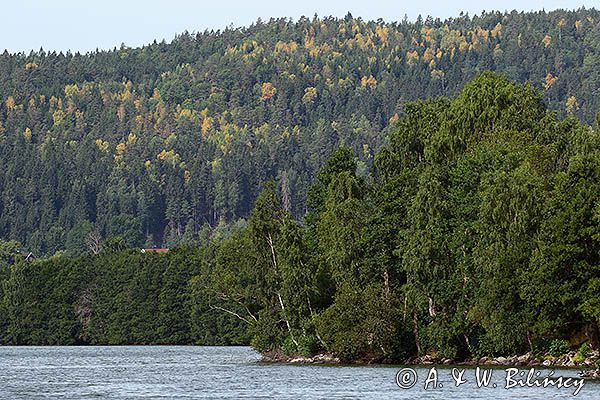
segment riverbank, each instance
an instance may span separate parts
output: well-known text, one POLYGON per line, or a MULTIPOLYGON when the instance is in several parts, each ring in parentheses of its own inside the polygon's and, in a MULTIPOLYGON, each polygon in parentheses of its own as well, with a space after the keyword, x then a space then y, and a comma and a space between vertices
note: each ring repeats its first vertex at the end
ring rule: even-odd
MULTIPOLYGON (((347 364, 362 365, 377 364, 388 365, 392 364, 403 365, 446 365, 516 367, 579 368, 589 370, 596 370, 600 357, 600 351, 593 351, 584 359, 579 356, 578 352, 573 351, 559 357, 553 357, 549 355, 535 355, 531 353, 506 357, 485 357, 460 360, 445 358, 440 358, 428 355, 401 360, 395 360, 372 356, 365 356, 354 359, 341 359, 330 353, 320 353, 312 356, 288 355, 280 351, 262 353, 261 362, 268 363, 309 364, 347 364)), ((600 379, 600 372, 596 372, 592 377, 600 379)))

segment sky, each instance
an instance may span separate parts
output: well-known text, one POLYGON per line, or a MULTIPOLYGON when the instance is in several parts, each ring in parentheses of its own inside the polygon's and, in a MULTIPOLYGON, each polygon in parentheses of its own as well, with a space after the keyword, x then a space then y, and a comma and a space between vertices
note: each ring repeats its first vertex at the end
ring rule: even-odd
POLYGON ((159 1, 155 0, 103 0, 99 1, 73 0, 3 0, 1 7, 2 22, 0 26, 0 51, 18 52, 43 49, 48 50, 82 52, 119 47, 123 42, 126 46, 135 47, 164 39, 170 42, 176 34, 186 31, 193 32, 215 29, 222 29, 228 26, 247 26, 259 18, 266 20, 272 17, 290 17, 296 19, 304 15, 310 17, 314 15, 344 17, 349 11, 354 16, 369 20, 383 19, 387 21, 400 21, 406 15, 413 21, 418 15, 444 18, 458 16, 462 10, 471 15, 493 10, 533 10, 576 9, 582 6, 600 8, 600 0, 509 0, 505 1, 473 0, 434 1, 430 0, 407 1, 403 0, 295 0, 288 2, 281 1, 219 0, 206 1, 176 0, 159 1))

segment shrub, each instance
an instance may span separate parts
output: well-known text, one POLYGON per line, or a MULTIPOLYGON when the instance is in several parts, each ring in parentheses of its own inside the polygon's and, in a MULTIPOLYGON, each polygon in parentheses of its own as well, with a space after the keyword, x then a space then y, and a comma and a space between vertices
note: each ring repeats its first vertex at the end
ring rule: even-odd
POLYGON ((297 353, 298 349, 291 336, 288 335, 284 341, 283 346, 283 351, 286 355, 290 356, 296 353, 297 353))
POLYGON ((582 344, 579 349, 579 356, 580 354, 582 358, 585 359, 589 356, 590 348, 589 344, 586 342, 582 344))
POLYGON ((570 349, 570 345, 568 341, 560 339, 556 339, 551 342, 548 352, 551 356, 555 357, 559 357, 567 353, 570 349))
POLYGON ((298 349, 299 353, 303 356, 310 356, 316 354, 321 348, 319 341, 315 335, 309 335, 307 336, 302 336, 299 340, 298 349))
POLYGON ((276 350, 280 347, 283 341, 282 332, 277 326, 277 318, 276 314, 269 313, 267 310, 263 310, 259 314, 258 322, 250 328, 250 332, 252 335, 251 346, 260 353, 276 350))
POLYGON ((577 354, 573 358, 573 362, 577 363, 575 364, 580 364, 584 362, 589 354, 590 349, 588 343, 586 342, 581 345, 579 349, 577 354))

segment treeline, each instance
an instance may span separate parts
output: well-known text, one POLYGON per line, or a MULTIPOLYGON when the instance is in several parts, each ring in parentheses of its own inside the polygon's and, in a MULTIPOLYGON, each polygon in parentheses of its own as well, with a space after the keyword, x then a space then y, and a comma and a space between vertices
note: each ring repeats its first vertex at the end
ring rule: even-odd
POLYGON ((2 243, 0 270, 0 345, 65 345, 98 344, 121 345, 175 344, 226 345, 248 344, 249 340, 248 330, 238 319, 212 309, 201 286, 210 270, 207 260, 212 252, 217 251, 213 247, 175 250, 166 255, 142 254, 139 249, 126 250, 123 240, 113 239, 103 245, 103 251, 95 256, 87 256, 74 259, 66 256, 58 256, 26 263, 12 252, 15 243, 2 243))
POLYGON ((27 54, 0 54, 0 238, 18 241, 37 255, 51 255, 65 248, 73 257, 87 252, 86 242, 117 236, 126 237, 129 246, 171 246, 200 243, 210 230, 248 216, 263 182, 273 178, 284 208, 300 219, 306 212, 307 188, 333 149, 341 145, 353 149, 361 175, 369 169, 388 132, 413 100, 453 95, 480 71, 495 70, 518 82, 529 81, 542 92, 545 102, 562 117, 572 115, 591 125, 600 104, 600 14, 597 10, 491 13, 440 20, 430 18, 388 23, 351 17, 260 21, 247 28, 179 35, 172 43, 156 43, 140 48, 123 48, 82 55, 40 51, 27 54))
POLYGON ((180 250, 159 256, 119 250, 119 240, 107 242, 98 256, 73 260, 62 257, 3 268, 0 336, 5 343, 58 343, 67 342, 106 343, 237 343, 248 339, 257 350, 308 354, 325 350, 347 359, 363 358, 396 360, 424 353, 453 358, 546 351, 554 339, 570 339, 575 346, 585 341, 594 346, 600 345, 600 133, 572 116, 562 119, 547 110, 540 94, 529 85, 520 85, 492 72, 483 73, 471 82, 455 97, 409 103, 368 173, 360 169, 353 149, 340 148, 330 156, 308 191, 308 212, 300 221, 288 211, 274 182, 266 182, 247 221, 229 230, 216 231, 201 249, 180 250))

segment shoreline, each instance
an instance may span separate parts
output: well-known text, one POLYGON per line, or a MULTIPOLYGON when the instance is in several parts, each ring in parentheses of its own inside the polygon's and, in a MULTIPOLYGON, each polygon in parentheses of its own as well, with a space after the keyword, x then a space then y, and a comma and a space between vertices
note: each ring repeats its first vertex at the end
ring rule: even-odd
POLYGON ((302 356, 297 354, 287 355, 281 351, 262 352, 260 363, 308 365, 392 365, 427 366, 459 366, 474 367, 478 366, 493 367, 519 367, 526 368, 537 367, 552 368, 577 369, 593 372, 590 377, 598 379, 600 375, 600 369, 595 365, 600 359, 600 353, 596 351, 579 363, 574 360, 578 352, 570 352, 560 357, 544 356, 537 356, 530 353, 510 356, 486 357, 458 360, 443 358, 438 358, 428 355, 403 359, 387 359, 379 357, 366 356, 355 359, 341 359, 330 353, 319 353, 312 356, 302 356))

